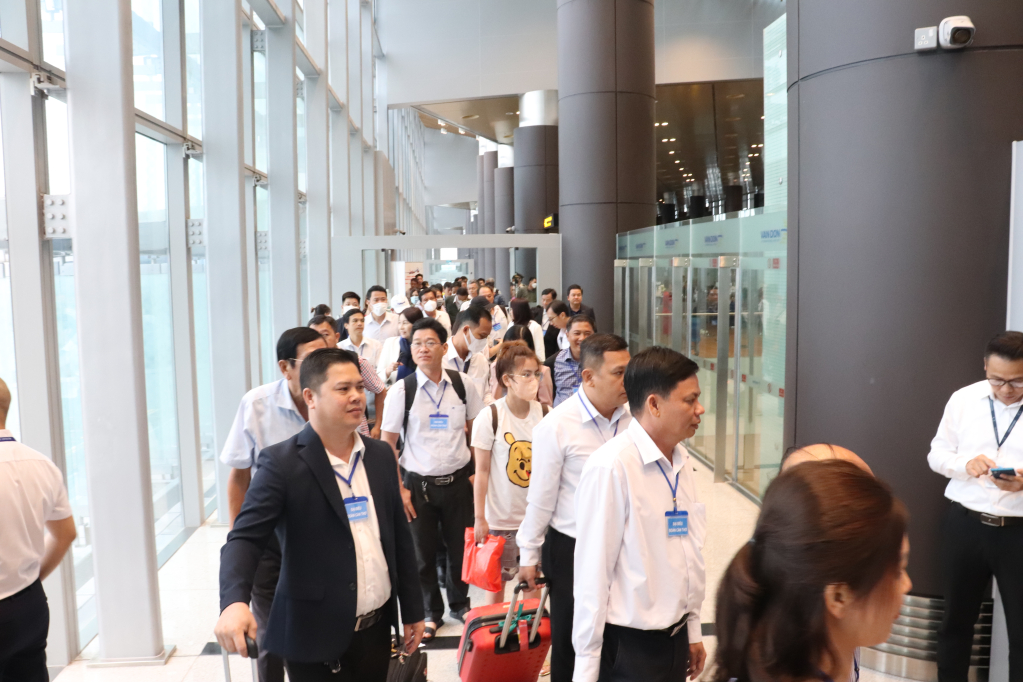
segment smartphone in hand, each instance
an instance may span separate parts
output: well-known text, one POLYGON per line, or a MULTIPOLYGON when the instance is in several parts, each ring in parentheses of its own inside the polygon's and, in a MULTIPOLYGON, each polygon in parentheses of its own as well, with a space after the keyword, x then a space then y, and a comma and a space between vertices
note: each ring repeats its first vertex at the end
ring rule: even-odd
POLYGON ((1000 480, 1004 477, 1010 477, 1016 475, 1016 470, 1011 467, 1005 467, 1003 468, 993 468, 989 470, 990 475, 994 478, 1000 480))

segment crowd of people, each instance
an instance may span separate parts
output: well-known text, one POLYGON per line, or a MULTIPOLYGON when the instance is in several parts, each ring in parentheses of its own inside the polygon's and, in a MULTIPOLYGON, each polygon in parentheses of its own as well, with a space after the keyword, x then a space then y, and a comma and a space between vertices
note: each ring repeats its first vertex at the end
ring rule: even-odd
MULTIPOLYGON (((533 279, 506 302, 492 282, 460 280, 433 286, 416 278, 406 291, 392 296, 381 286, 344 294, 338 318, 326 305, 316 306, 307 326, 284 331, 276 346, 280 378, 245 394, 219 459, 231 468, 227 491, 231 529, 220 558, 221 614, 214 633, 224 649, 247 654, 246 636, 257 640, 260 682, 332 680, 385 681, 395 632, 405 654, 432 640, 447 619, 464 622, 470 609, 469 587, 461 578, 466 532, 478 542, 500 536, 502 589, 488 594, 490 604, 507 601, 506 584, 523 582, 534 594, 543 575, 550 593, 550 678, 555 682, 695 680, 708 664, 704 638, 706 506, 698 499, 694 465, 684 442, 698 431, 704 411, 697 365, 678 351, 655 346, 632 355, 624 338, 600 331, 580 287, 572 285, 564 302, 549 288, 536 297, 533 279)), ((860 458, 839 446, 820 444, 791 450, 765 494, 755 533, 730 562, 718 588, 713 681, 807 680, 856 682, 859 649, 886 641, 909 589, 906 508, 860 458)), ((985 359, 986 378, 953 395, 927 457, 933 470, 950 478, 945 538, 946 612, 938 636, 941 680, 965 682, 983 587, 994 574, 1005 598, 1013 681, 1023 676, 1023 578, 1023 440, 1012 430, 1023 411, 1023 333, 1004 332, 991 341, 985 359)), ((1 430, 11 397, 0 380, 0 679, 45 679, 45 601, 39 581, 53 570, 75 535, 66 495, 57 467, 1 430)))

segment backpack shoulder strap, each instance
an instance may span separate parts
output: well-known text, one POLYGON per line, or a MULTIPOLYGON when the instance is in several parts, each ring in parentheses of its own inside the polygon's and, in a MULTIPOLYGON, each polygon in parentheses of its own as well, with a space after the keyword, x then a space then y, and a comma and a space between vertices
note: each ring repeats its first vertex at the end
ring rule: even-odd
POLYGON ((498 428, 498 414, 496 404, 492 403, 490 406, 492 417, 492 430, 496 437, 497 432, 498 428))
POLYGON ((402 437, 404 438, 407 432, 410 413, 418 387, 417 384, 417 377, 416 373, 412 373, 404 378, 405 394, 405 406, 402 437))
POLYGON ((461 379, 459 372, 455 370, 447 369, 446 372, 452 384, 452 386, 458 396, 465 406, 467 403, 465 387, 461 379))

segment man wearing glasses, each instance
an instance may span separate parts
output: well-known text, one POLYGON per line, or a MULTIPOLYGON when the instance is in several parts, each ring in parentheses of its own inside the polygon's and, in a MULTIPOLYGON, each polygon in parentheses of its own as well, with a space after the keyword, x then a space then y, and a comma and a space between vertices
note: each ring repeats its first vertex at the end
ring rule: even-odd
POLYGON ((943 532, 945 614, 938 632, 937 653, 938 674, 940 682, 967 682, 975 624, 992 575, 996 579, 1005 611, 1009 643, 1010 680, 1023 680, 1023 427, 1018 426, 1023 410, 1023 332, 1007 331, 996 335, 987 345, 984 364, 987 379, 955 391, 948 403, 927 457, 932 469, 950 479, 944 495, 952 502, 946 513, 943 532))
MULTIPOLYGON (((253 389, 244 395, 220 457, 222 462, 231 467, 228 482, 229 524, 233 525, 245 499, 252 477, 258 467, 257 457, 264 448, 286 440, 302 431, 308 420, 308 412, 300 384, 301 361, 314 350, 328 347, 327 341, 317 330, 309 327, 287 329, 279 339, 276 350, 281 379, 253 389)), ((259 562, 251 591, 251 609, 257 623, 257 641, 259 645, 258 669, 260 682, 284 682, 283 660, 267 651, 262 645, 281 568, 281 551, 277 536, 272 536, 259 562)))
POLYGON ((472 432, 472 421, 485 406, 480 394, 468 376, 456 370, 442 368, 447 349, 448 333, 438 320, 426 317, 413 324, 410 338, 412 355, 417 365, 416 372, 395 384, 388 392, 382 419, 382 438, 393 446, 399 462, 402 501, 411 526, 425 608, 425 643, 432 639, 443 622, 444 604, 437 578, 438 524, 447 550, 446 593, 451 616, 461 622, 469 609, 468 586, 461 579, 462 561, 465 529, 473 526, 473 492, 470 478, 474 471, 466 435, 472 432), (398 449, 399 434, 404 445, 398 449))

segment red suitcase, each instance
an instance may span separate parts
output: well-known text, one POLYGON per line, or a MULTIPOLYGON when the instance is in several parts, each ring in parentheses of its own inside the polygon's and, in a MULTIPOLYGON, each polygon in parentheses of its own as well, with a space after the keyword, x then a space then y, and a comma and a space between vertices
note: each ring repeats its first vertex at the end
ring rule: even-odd
POLYGON ((536 682, 550 646, 550 626, 549 613, 544 609, 549 590, 542 578, 536 582, 543 585, 540 599, 519 601, 519 592, 527 587, 526 582, 516 585, 511 603, 485 606, 468 611, 459 648, 458 671, 461 682, 536 682))

